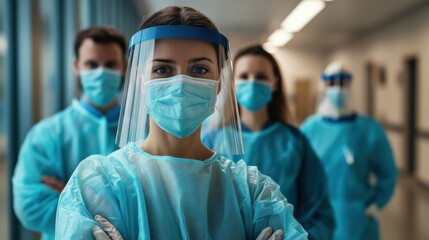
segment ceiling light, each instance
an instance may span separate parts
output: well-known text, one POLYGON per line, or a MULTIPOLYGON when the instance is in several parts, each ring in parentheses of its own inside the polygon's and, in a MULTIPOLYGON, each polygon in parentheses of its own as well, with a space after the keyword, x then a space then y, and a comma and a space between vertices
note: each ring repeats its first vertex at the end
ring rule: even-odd
POLYGON ((285 29, 289 32, 298 32, 316 16, 319 12, 323 10, 325 6, 325 2, 322 0, 302 0, 298 5, 284 20, 280 26, 285 29))
POLYGON ((265 42, 262 46, 263 46, 264 50, 272 54, 276 52, 277 51, 277 47, 276 47, 269 42, 265 42))
POLYGON ((284 45, 288 42, 293 38, 293 34, 290 33, 282 29, 277 29, 269 36, 268 41, 272 46, 276 47, 280 47, 284 45))

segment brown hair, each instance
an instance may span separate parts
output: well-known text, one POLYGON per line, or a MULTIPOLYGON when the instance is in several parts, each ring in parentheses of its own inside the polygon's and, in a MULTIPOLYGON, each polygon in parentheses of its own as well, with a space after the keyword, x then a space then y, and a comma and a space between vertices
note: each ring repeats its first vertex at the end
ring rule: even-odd
POLYGON ((92 27, 81 31, 77 34, 74 45, 74 50, 76 58, 79 58, 79 49, 85 39, 92 39, 95 43, 102 44, 114 43, 119 45, 119 46, 123 52, 124 58, 127 51, 127 43, 124 36, 119 32, 113 28, 108 26, 95 26, 97 27, 92 27))
POLYGON ((265 57, 271 64, 273 69, 274 75, 276 79, 277 83, 277 89, 274 91, 272 99, 268 105, 268 109, 269 119, 272 121, 280 121, 286 124, 290 121, 287 117, 288 111, 287 104, 287 100, 284 95, 283 90, 283 80, 279 65, 275 59, 271 54, 264 50, 261 45, 250 46, 239 50, 234 58, 233 63, 234 67, 239 58, 248 55, 253 55, 265 57))
POLYGON ((218 30, 214 23, 206 16, 200 12, 191 7, 187 7, 169 6, 153 14, 146 19, 142 24, 138 30, 149 28, 150 27, 166 25, 184 25, 201 27, 211 29, 217 31, 218 30))
MULTIPOLYGON (((140 30, 148 28, 157 26, 172 25, 183 25, 200 27, 210 29, 219 32, 219 31, 215 24, 206 16, 202 13, 193 8, 189 7, 170 6, 162 9, 149 16, 142 24, 139 29, 140 30)), ((213 44, 215 50, 218 54, 222 54, 219 51, 219 45, 213 44)), ((219 72, 222 67, 223 62, 218 62, 219 68, 219 72)), ((218 61, 222 58, 218 55, 218 61)), ((225 57, 228 57, 227 53, 225 57)))

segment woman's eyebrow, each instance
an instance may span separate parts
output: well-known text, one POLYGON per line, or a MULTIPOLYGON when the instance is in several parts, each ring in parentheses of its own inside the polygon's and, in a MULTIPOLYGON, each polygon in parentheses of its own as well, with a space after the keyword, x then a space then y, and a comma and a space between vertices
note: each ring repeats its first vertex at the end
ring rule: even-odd
POLYGON ((154 59, 153 62, 156 62, 154 61, 158 62, 169 63, 173 64, 176 62, 174 60, 168 59, 154 59))
POLYGON ((205 57, 202 57, 198 58, 194 58, 190 60, 189 59, 189 63, 193 63, 201 61, 208 61, 212 63, 215 63, 210 59, 205 57))

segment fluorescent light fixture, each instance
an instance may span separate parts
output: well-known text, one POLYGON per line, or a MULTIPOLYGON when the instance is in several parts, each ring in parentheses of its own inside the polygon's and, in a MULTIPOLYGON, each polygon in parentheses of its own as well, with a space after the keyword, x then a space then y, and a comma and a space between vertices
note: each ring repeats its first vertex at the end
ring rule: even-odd
POLYGON ((269 42, 266 42, 262 45, 264 49, 265 50, 270 53, 272 54, 276 52, 277 51, 277 47, 276 47, 269 42))
POLYGON ((282 29, 277 29, 269 36, 268 41, 272 46, 276 47, 280 47, 284 45, 288 42, 293 38, 293 34, 290 33, 282 29))
POLYGON ((298 32, 314 18, 318 13, 324 9, 325 5, 325 1, 321 0, 302 0, 298 5, 284 20, 280 26, 289 32, 298 32))

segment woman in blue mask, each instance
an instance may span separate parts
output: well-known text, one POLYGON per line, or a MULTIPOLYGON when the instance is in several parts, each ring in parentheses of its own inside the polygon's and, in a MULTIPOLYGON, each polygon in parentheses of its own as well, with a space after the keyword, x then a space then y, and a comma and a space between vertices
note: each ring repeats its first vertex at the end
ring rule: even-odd
POLYGON ((334 233, 334 239, 364 239, 373 240, 380 239, 377 220, 378 211, 386 205, 392 196, 397 176, 397 172, 391 148, 382 126, 374 120, 357 113, 353 107, 350 91, 352 76, 339 62, 329 64, 322 77, 324 90, 317 114, 306 120, 301 127, 302 131, 308 138, 321 160, 328 177, 329 194, 337 222, 337 226, 334 233))
MULTIPOLYGON (((333 213, 328 200, 326 178, 323 168, 309 143, 299 130, 289 124, 287 118, 287 106, 282 87, 283 82, 279 67, 273 56, 264 50, 261 46, 257 45, 239 50, 234 60, 234 76, 242 124, 244 145, 246 151, 244 155, 233 156, 236 160, 243 159, 249 165, 256 165, 261 172, 269 176, 280 185, 281 191, 294 206, 294 215, 307 231, 310 239, 331 239, 334 227, 334 220, 333 213)), ((222 142, 217 133, 206 135, 204 141, 209 146, 216 146, 222 142)))
POLYGON ((243 162, 235 163, 223 157, 220 153, 232 154, 243 153, 243 149, 227 40, 207 17, 194 9, 185 7, 168 7, 150 16, 130 41, 126 87, 117 139, 121 149, 107 156, 92 156, 82 161, 68 183, 59 200, 56 234, 56 239, 167 239, 307 239, 307 233, 292 215, 292 207, 281 193, 277 184, 253 167, 249 167, 243 162), (227 141, 218 148, 207 148, 201 141, 201 131, 208 131, 227 122, 232 125, 229 129, 219 133, 227 141))

